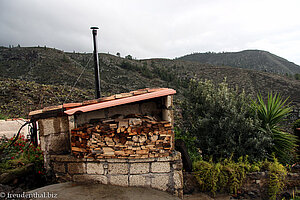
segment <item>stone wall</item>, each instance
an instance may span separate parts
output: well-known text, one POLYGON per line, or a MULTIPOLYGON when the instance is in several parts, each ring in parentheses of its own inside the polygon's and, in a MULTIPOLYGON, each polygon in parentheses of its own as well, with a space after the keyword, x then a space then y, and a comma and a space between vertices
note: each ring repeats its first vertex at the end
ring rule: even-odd
POLYGON ((149 187, 168 192, 182 198, 183 196, 183 185, 182 164, 180 152, 173 152, 175 153, 167 157, 156 158, 138 159, 85 159, 75 158, 70 155, 51 155, 50 159, 51 161, 51 166, 59 182, 69 181, 80 182, 91 182, 124 186, 130 186, 149 187))
POLYGON ((39 134, 41 149, 43 151, 44 157, 44 161, 46 169, 50 169, 50 155, 70 154, 71 150, 68 117, 66 116, 62 116, 64 117, 55 117, 44 119, 39 119, 38 122, 39 130, 39 134))

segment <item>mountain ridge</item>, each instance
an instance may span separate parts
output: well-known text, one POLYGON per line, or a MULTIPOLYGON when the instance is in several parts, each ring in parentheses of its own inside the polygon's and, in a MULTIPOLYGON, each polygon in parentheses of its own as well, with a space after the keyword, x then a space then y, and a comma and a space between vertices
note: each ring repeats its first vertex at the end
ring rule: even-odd
POLYGON ((271 53, 267 51, 259 50, 245 50, 237 52, 228 52, 216 53, 212 52, 200 53, 194 53, 190 54, 177 58, 178 60, 193 61, 197 62, 210 64, 215 65, 219 65, 235 67, 240 68, 245 68, 275 73, 284 74, 289 74, 293 75, 296 74, 300 74, 300 66, 283 58, 271 53))
MULTIPOLYGON (((21 106, 23 102, 27 102, 26 98, 31 99, 31 109, 40 108, 43 106, 57 105, 64 101, 69 102, 76 102, 93 98, 94 94, 94 70, 91 53, 77 53, 65 52, 55 49, 40 47, 30 47, 6 48, 2 47, 0 50, 0 79, 2 82, 0 88, 0 94, 5 97, 0 100, 0 113, 8 114, 12 113, 15 117, 26 114, 25 107, 21 106), (74 96, 65 100, 67 96, 71 91, 75 92, 74 96), (44 98, 38 97, 39 89, 43 95, 44 98), (13 87, 9 87, 15 83, 19 83, 13 87), (15 106, 18 112, 13 112, 15 106)), ((226 76, 228 85, 234 88, 238 86, 240 91, 244 90, 248 94, 254 97, 257 93, 261 93, 264 97, 269 92, 279 92, 285 97, 289 97, 293 101, 293 105, 300 107, 300 81, 294 80, 286 76, 271 73, 225 66, 218 66, 189 61, 165 59, 149 59, 137 60, 127 59, 112 55, 99 53, 100 67, 101 89, 104 96, 149 87, 168 87, 176 89, 177 93, 176 98, 179 102, 184 96, 184 92, 190 79, 204 80, 207 79, 211 80, 215 83, 219 83, 223 81, 226 76)))

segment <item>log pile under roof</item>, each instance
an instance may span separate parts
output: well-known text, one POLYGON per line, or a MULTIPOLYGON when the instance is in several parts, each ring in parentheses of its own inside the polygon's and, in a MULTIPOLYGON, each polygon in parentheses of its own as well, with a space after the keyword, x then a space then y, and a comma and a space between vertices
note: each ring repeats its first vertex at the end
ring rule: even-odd
POLYGON ((71 143, 73 155, 80 158, 93 158, 97 159, 108 158, 147 158, 168 156, 174 148, 174 134, 171 123, 167 121, 159 121, 149 116, 144 116, 132 115, 125 118, 120 117, 116 119, 104 119, 92 124, 86 124, 76 128, 71 131, 71 143))

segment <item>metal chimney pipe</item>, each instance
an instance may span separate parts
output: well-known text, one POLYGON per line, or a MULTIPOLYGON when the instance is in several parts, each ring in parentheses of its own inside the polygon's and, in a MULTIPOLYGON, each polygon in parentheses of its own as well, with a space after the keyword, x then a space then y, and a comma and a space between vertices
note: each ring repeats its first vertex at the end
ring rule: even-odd
POLYGON ((94 58, 94 62, 95 78, 95 98, 101 98, 101 94, 100 79, 99 65, 99 61, 97 49, 97 42, 96 38, 97 34, 97 29, 100 29, 97 27, 92 27, 89 29, 92 29, 93 38, 94 52, 93 50, 94 58))

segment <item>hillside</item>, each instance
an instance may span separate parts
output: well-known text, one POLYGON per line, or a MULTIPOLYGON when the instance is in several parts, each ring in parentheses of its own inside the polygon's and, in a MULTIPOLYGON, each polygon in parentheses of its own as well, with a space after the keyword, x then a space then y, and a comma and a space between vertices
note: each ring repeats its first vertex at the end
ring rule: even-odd
MULTIPOLYGON (((0 97, 1 108, 0 113, 13 116, 24 116, 29 111, 43 106, 54 105, 64 102, 76 102, 93 98, 94 78, 93 60, 87 64, 93 54, 79 53, 66 53, 62 51, 54 49, 33 47, 29 48, 6 48, 2 47, 0 50, 0 97), (74 89, 73 96, 65 101, 66 97, 71 90, 78 77, 80 77, 74 89)), ((253 95, 260 92, 264 95, 271 91, 275 92, 279 92, 285 97, 289 96, 295 106, 300 107, 300 81, 293 80, 285 76, 251 70, 221 66, 216 66, 194 62, 178 60, 160 59, 134 60, 130 60, 107 54, 100 54, 101 82, 102 91, 104 96, 114 93, 126 92, 147 87, 170 87, 177 90, 177 100, 183 98, 183 93, 189 79, 210 79, 217 83, 223 81, 225 76, 230 86, 234 87, 238 86, 240 91, 245 90, 248 94, 253 95)))
POLYGON ((266 51, 256 50, 246 50, 244 51, 236 52, 214 53, 208 52, 210 53, 195 53, 178 58, 180 60, 189 61, 193 61, 210 64, 218 66, 228 66, 240 68, 244 68, 262 71, 275 73, 282 74, 296 74, 296 73, 300 74, 300 66, 297 65, 285 59, 270 53, 266 51))
MULTIPOLYGON (((73 86, 77 78, 82 74, 79 81, 77 82, 76 87, 84 89, 94 89, 94 76, 93 59, 92 54, 76 53, 65 53, 59 50, 48 48, 30 47, 10 48, 0 47, 0 77, 18 79, 29 81, 34 81, 41 84, 60 85, 64 85, 73 86), (90 64, 86 66, 87 62, 90 64)), ((158 79, 152 79, 142 76, 140 71, 135 70, 130 73, 121 66, 123 59, 113 56, 105 54, 100 54, 101 76, 101 85, 104 92, 123 92, 137 88, 154 86, 155 87, 160 87, 162 81, 158 79)), ((135 65, 138 63, 131 61, 127 61, 135 65)))
POLYGON ((74 100, 79 101, 79 102, 93 98, 93 91, 89 90, 84 90, 75 88, 73 90, 69 87, 39 84, 34 82, 29 81, 25 81, 17 79, 4 78, 0 78, 0 113, 6 116, 11 117, 27 117, 29 112, 33 110, 40 109, 47 106, 62 104, 64 102, 70 102, 74 100))

